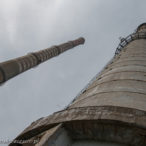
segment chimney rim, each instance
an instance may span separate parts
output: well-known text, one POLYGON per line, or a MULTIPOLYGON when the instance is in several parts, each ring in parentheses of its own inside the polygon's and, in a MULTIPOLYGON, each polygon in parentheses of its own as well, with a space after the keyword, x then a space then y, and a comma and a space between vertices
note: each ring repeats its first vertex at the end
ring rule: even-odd
POLYGON ((146 22, 141 24, 137 27, 137 33, 144 25, 146 29, 146 22))

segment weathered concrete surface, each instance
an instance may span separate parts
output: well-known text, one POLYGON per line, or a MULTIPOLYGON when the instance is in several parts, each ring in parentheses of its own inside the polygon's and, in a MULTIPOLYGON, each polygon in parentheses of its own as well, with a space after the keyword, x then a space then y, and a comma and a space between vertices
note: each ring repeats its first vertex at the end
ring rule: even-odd
POLYGON ((57 136, 60 135, 60 134, 62 130, 62 126, 63 125, 59 124, 58 125, 52 128, 51 128, 44 133, 43 135, 39 140, 39 142, 35 145, 38 146, 43 146, 41 145, 45 146, 49 146, 47 145, 50 144, 50 146, 54 144, 54 138, 55 140, 57 136))
POLYGON ((35 145, 36 146, 71 146, 72 141, 71 140, 71 139, 68 135, 67 131, 63 128, 61 124, 58 125, 52 128, 45 132, 45 133, 39 141, 40 142, 35 145))
POLYGON ((82 141, 77 141, 71 146, 125 146, 127 145, 119 144, 112 143, 104 142, 90 141, 88 141, 90 140, 80 140, 82 141))
MULTIPOLYGON (((125 45, 125 47, 118 51, 114 57, 111 61, 97 77, 86 89, 83 93, 74 100, 67 109, 53 114, 53 115, 41 119, 33 123, 20 134, 16 139, 28 139, 60 123, 63 123, 70 135, 73 140, 89 139, 92 140, 94 139, 103 141, 120 143, 131 146, 146 146, 146 56, 146 34, 139 37, 139 33, 132 35, 132 40, 125 45)), ((145 28, 146 26, 142 25, 142 29, 140 26, 137 31, 138 32, 142 30, 146 33, 145 28)))
MULTIPOLYGON (((107 130, 105 131, 107 135, 107 139, 103 139, 106 137, 102 137, 102 140, 111 141, 115 140, 115 142, 119 142, 123 141, 123 132, 120 131, 119 127, 123 127, 124 131, 130 127, 129 129, 131 129, 130 134, 131 132, 130 136, 128 131, 127 135, 129 140, 124 142, 128 144, 131 143, 131 139, 136 139, 138 136, 138 140, 134 141, 132 146, 145 146, 146 144, 145 138, 146 136, 146 112, 134 109, 121 107, 111 106, 103 106, 105 107, 99 106, 97 106, 93 107, 88 107, 76 108, 70 109, 55 113, 49 117, 43 118, 33 123, 18 136, 17 139, 29 139, 43 132, 60 123, 62 123, 70 125, 66 127, 72 127, 78 126, 75 129, 79 130, 79 125, 86 127, 89 131, 88 126, 92 127, 91 126, 94 124, 90 121, 94 121, 96 127, 102 127, 98 124, 101 120, 104 126, 106 127, 101 129, 106 129, 107 122, 108 123, 112 123, 111 126, 111 131, 118 133, 117 137, 122 137, 118 139, 116 137, 111 139, 111 134, 107 130), (118 122, 118 128, 114 127, 118 122), (81 122, 83 124, 79 124, 77 121, 81 122), (75 124, 74 126, 70 126, 72 125, 70 124, 75 124), (85 122, 89 120, 89 123, 85 122)), ((96 133, 95 130, 93 133, 100 135, 101 131, 100 132, 98 128, 96 133)), ((86 131, 85 128, 83 131, 77 132, 78 133, 82 133, 86 131)), ((100 137, 96 137, 99 139, 100 141, 100 137)), ((11 146, 16 146, 12 144, 11 144, 11 146)), ((95 128, 91 128, 91 130, 96 128, 95 128)), ((90 131, 89 134, 91 133, 90 131)), ((78 134, 73 134, 76 135, 78 134)))

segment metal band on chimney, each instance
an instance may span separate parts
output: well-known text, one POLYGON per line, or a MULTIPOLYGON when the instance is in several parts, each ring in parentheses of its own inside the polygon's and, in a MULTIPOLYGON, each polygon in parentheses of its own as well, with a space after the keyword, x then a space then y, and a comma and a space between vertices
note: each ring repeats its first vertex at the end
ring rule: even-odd
POLYGON ((41 59, 35 54, 37 53, 29 53, 32 55, 36 58, 37 62, 37 65, 41 63, 41 59))
POLYGON ((61 52, 59 46, 53 46, 54 49, 55 47, 58 53, 58 56, 61 52))

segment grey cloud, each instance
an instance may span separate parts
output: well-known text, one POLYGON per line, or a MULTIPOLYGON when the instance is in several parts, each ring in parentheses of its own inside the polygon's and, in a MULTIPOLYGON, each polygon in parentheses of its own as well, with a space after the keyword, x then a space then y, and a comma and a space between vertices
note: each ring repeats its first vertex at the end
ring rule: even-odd
POLYGON ((77 47, 63 54, 48 61, 33 69, 28 71, 13 79, 12 79, 0 87, 0 96, 1 100, 0 105, 1 123, 0 128, 1 130, 0 135, 0 139, 12 139, 18 135, 21 131, 33 121, 41 117, 46 116, 56 111, 64 108, 91 79, 94 75, 98 73, 114 54, 114 52, 119 42, 118 38, 121 36, 125 37, 131 33, 138 25, 146 20, 145 11, 146 13, 145 7, 146 3, 145 0, 137 1, 139 0, 129 0, 125 1, 121 0, 75 0, 47 0, 43 1, 39 0, 31 0, 20 1, 14 0, 10 3, 7 1, 4 8, 4 1, 0 1, 0 47, 0 60, 2 61, 23 55, 29 52, 31 52, 68 41, 76 38, 82 36, 86 39, 85 45, 77 47))

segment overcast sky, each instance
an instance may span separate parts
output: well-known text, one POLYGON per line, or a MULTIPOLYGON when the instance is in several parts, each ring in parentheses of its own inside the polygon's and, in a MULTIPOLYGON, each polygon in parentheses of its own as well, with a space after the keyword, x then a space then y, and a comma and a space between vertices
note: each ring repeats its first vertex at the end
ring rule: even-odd
POLYGON ((86 40, 85 44, 77 47, 54 58, 8 81, 0 87, 0 136, 0 140, 12 140, 30 124, 39 118, 47 116, 56 111, 63 109, 79 92, 103 67, 113 56, 119 41, 119 37, 125 37, 134 31, 138 25, 146 21, 146 0, 0 0, 0 62, 24 55, 30 52, 36 51, 50 46, 59 44, 83 36, 86 40))

